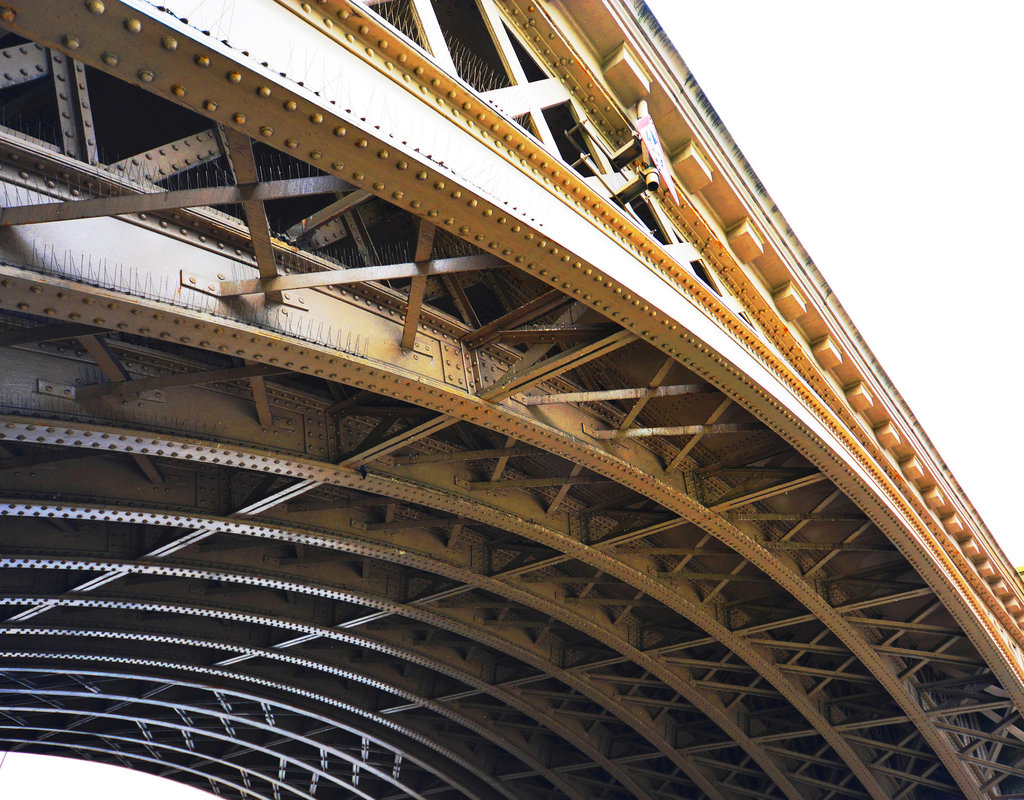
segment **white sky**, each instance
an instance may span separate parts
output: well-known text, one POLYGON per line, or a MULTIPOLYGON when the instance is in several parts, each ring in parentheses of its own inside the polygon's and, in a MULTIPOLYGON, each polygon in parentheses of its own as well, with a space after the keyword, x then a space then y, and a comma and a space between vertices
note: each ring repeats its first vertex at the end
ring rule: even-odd
POLYGON ((0 767, 0 797, 7 800, 212 800, 215 795, 142 772, 75 759, 17 753, 0 754, 4 761, 0 767))
MULTIPOLYGON (((1015 513, 1016 463, 1024 449, 1024 428, 1015 418, 1017 395, 1022 386, 1013 328, 1018 325, 1024 291, 1024 200, 1024 115, 1019 84, 1024 74, 1024 2, 977 0, 969 4, 929 0, 860 0, 854 4, 812 0, 648 0, 744 153, 1012 561, 1024 565, 1024 536, 1015 513)), ((6 800, 68 800, 209 800, 209 795, 130 771, 64 759, 39 762, 39 757, 11 753, 0 769, 0 795, 6 800)))
POLYGON ((854 4, 817 0, 647 0, 758 175, 999 542, 1015 564, 1024 565, 1024 535, 1014 507, 1019 481, 1014 465, 1024 449, 1024 429, 1014 420, 1022 387, 1013 330, 1020 324, 1024 276, 1021 236, 1024 216, 1024 116, 1020 83, 1024 75, 1024 3, 1015 0, 959 2, 940 0, 859 0, 854 4))

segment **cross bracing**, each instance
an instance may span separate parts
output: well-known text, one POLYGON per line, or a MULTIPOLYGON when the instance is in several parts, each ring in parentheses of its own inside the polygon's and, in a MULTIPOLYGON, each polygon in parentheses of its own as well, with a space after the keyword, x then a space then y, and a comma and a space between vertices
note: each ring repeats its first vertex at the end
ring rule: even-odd
POLYGON ((93 2, 4 7, 7 127, 0 129, 3 415, 0 425, 0 634, 0 746, 129 764, 233 797, 499 797, 913 798, 1014 796, 1024 775, 1018 583, 892 400, 872 399, 850 332, 777 276, 790 246, 749 193, 707 114, 666 93, 675 64, 644 12, 626 4, 492 2, 260 3, 228 16, 203 3, 93 2), (679 174, 680 205, 661 192, 626 193, 640 163, 629 155, 635 84, 647 80, 647 97, 679 174), (694 141, 714 178, 706 189, 692 189, 694 141))

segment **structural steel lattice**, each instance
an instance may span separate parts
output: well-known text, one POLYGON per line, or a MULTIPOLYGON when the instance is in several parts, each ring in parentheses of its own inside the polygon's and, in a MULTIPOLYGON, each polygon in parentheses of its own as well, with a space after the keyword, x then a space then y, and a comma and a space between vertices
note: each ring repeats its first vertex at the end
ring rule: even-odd
POLYGON ((874 360, 641 0, 162 0, 27 0, 0 7, 0 186, 0 486, 0 747, 120 763, 230 796, 271 800, 783 798, 789 800, 1024 797, 1022 584, 874 360), (673 186, 654 189, 632 130, 646 107, 660 132, 673 186))

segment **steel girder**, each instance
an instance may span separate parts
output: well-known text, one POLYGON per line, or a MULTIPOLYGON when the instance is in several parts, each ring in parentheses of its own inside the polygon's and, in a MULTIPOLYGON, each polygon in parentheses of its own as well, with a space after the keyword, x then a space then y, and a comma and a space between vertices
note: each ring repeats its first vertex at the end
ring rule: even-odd
MULTIPOLYGON (((302 532, 302 547, 346 549, 395 571, 396 597, 414 598, 427 573, 443 580, 416 605, 443 603, 470 594, 463 612, 362 615, 350 623, 382 622, 401 638, 416 627, 455 633, 470 651, 514 660, 528 682, 549 681, 529 702, 483 678, 457 673, 472 695, 487 694, 580 754, 559 766, 544 765, 538 746, 516 736, 516 719, 482 725, 457 691, 444 701, 412 692, 410 710, 461 704, 457 720, 525 765, 516 781, 540 776, 573 797, 623 792, 644 798, 679 780, 710 797, 908 796, 921 788, 981 797, 1015 775, 1015 722, 998 714, 1020 698, 1018 652, 972 590, 971 579, 937 556, 913 508, 773 354, 612 205, 456 79, 437 71, 418 49, 357 6, 329 3, 331 26, 297 6, 268 4, 258 26, 243 18, 223 38, 268 60, 269 69, 144 3, 91 3, 49 20, 44 4, 4 16, 33 37, 315 164, 467 241, 485 246, 525 271, 489 279, 497 297, 551 284, 623 329, 544 359, 546 350, 460 343, 472 329, 424 302, 410 349, 402 318, 414 295, 371 283, 345 290, 304 289, 281 305, 220 299, 216 283, 266 275, 269 260, 286 272, 338 268, 322 255, 251 234, 244 222, 210 211, 38 225, 5 236, 4 298, 17 339, 9 406, 33 419, 7 418, 3 441, 13 443, 12 508, 31 508, 40 484, 17 471, 48 463, 55 446, 72 466, 76 450, 107 452, 101 485, 72 469, 103 500, 127 509, 113 524, 197 527, 121 560, 49 558, 55 570, 113 565, 88 585, 69 581, 62 591, 112 587, 142 572, 194 583, 213 573, 177 562, 223 536, 284 540, 309 526, 283 515, 271 536, 243 523, 188 513, 250 471, 305 478, 299 491, 330 508, 336 486, 385 500, 383 519, 355 518, 328 537, 302 532), (717 391, 718 408, 673 407, 685 425, 663 423, 652 405, 645 427, 605 445, 585 431, 605 428, 619 410, 548 404, 537 414, 510 396, 573 393, 604 379, 639 386, 655 348, 717 391), (202 372, 228 356, 304 377, 274 385, 260 374, 259 425, 246 416, 247 396, 174 378, 171 403, 130 384, 147 376, 202 372), (402 465, 393 453, 456 454, 467 443, 498 433, 548 455, 502 482, 509 458, 501 455, 486 483, 465 463, 402 465), (275 73, 283 33, 308 59, 343 65, 345 81, 307 74, 299 86, 275 73), (17 326, 55 318, 93 329, 73 332, 83 350, 47 351, 46 333, 27 337, 17 326), (688 445, 678 452, 651 434, 684 429, 710 436, 750 434, 722 448, 688 445), (125 384, 98 405, 76 410, 69 387, 106 380, 125 384), (166 471, 176 474, 172 518, 139 502, 145 485, 168 487, 166 471), (588 509, 661 519, 637 529, 595 522, 588 509), (332 404, 310 395, 309 377, 360 393, 332 404), (709 720, 722 737, 703 749, 679 744, 709 720), (901 728, 896 741, 850 734, 873 722, 901 728), (902 615, 920 598, 905 629, 866 615, 887 607, 902 615), (614 482, 618 509, 604 509, 588 483, 614 482), (196 488, 213 476, 218 488, 183 496, 181 480, 194 463, 196 488), (814 526, 854 520, 865 520, 838 540, 814 526), (763 731, 765 714, 790 717, 778 735, 763 731), (394 432, 422 408, 442 416, 394 432), (501 598, 498 614, 472 612, 488 601, 479 591, 501 598), (454 530, 446 541, 423 542, 425 530, 454 530), (685 478, 664 468, 692 454, 685 478), (935 724, 935 703, 958 722, 935 724), (778 469, 803 470, 799 478, 779 480, 778 469), (858 559, 858 552, 881 553, 874 565, 858 559), (563 769, 590 780, 566 784, 563 769), (745 521, 734 510, 756 508, 745 521)), ((187 630, 145 634, 123 620, 97 629, 109 604, 169 616, 151 630, 211 611, 202 605, 14 591, 7 597, 25 601, 5 632, 27 637, 103 630, 102 640, 210 647, 187 630), (78 630, 44 623, 71 610, 94 616, 78 630)), ((7 141, 6 184, 31 203, 102 191, 153 192, 152 187, 72 160, 34 142, 7 141)), ((232 611, 232 621, 257 629, 279 626, 289 614, 263 599, 232 611)), ((291 658, 239 642, 247 670, 291 658)), ((82 487, 50 474, 43 485, 85 508, 82 487)), ((261 592, 281 590, 262 563, 246 565, 261 592)), ((496 774, 486 754, 460 754, 477 775, 496 774)), ((15 540, 4 545, 14 564, 41 566, 15 540)), ((346 223, 367 259, 360 221, 346 223)), ((302 636, 329 637, 328 628, 307 625, 302 636)), ((34 509, 67 525, 65 512, 34 509)))
MULTIPOLYGON (((76 506, 75 514, 79 517, 101 517, 108 516, 112 519, 132 520, 136 521, 151 520, 154 516, 142 510, 127 512, 112 509, 105 512, 94 508, 76 506)), ((29 504, 25 507, 15 506, 8 512, 14 514, 20 513, 28 517, 62 515, 67 512, 51 504, 29 504)), ((211 527, 211 520, 191 517, 175 517, 174 522, 188 529, 211 527)), ((252 527, 246 523, 222 519, 219 524, 227 531, 240 532, 252 527)), ((193 570, 182 570, 181 566, 160 568, 151 566, 142 571, 158 571, 177 572, 194 578, 197 573, 193 570)), ((392 558, 409 558, 409 551, 403 547, 399 554, 395 554, 392 558)), ((163 454, 168 455, 172 452, 170 442, 163 441, 163 454)), ((317 540, 306 537, 302 540, 309 545, 317 540)), ((266 582, 269 578, 253 578, 253 580, 266 582)), ((237 461, 232 457, 233 463, 240 463, 243 459, 239 457, 237 461)), ((67 436, 70 429, 66 428, 61 432, 67 436)), ((145 448, 151 452, 157 452, 155 448, 145 448)), ((80 566, 88 566, 88 562, 80 562, 80 566)), ((134 437, 128 441, 137 440, 141 437, 134 437)), ((261 536, 268 536, 267 532, 263 531, 261 536)), ((202 454, 194 457, 203 458, 202 454)), ((134 441, 137 446, 140 441, 134 441)), ((427 519, 424 524, 430 524, 427 519)), ((373 480, 372 474, 368 479, 373 480)))

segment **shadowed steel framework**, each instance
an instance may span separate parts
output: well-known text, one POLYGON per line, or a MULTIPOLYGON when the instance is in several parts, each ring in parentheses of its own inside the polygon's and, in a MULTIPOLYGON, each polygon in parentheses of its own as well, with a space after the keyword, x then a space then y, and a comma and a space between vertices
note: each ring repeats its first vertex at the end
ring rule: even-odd
POLYGON ((164 0, 25 0, 0 7, 0 369, 0 747, 124 764, 231 797, 261 800, 403 800, 928 799, 1024 797, 1022 583, 865 345, 642 0, 164 0))

